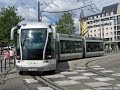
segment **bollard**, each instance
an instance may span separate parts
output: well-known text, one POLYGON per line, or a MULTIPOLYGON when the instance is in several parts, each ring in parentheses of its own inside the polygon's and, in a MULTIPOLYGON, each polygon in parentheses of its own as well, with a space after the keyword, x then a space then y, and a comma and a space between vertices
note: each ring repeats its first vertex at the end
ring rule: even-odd
POLYGON ((0 60, 1 62, 1 73, 2 71, 2 60, 0 60))
POLYGON ((14 67, 16 63, 15 58, 14 56, 13 60, 14 58, 14 67))
POLYGON ((6 58, 5 60, 5 71, 6 69, 6 58))
POLYGON ((11 63, 9 58, 9 69, 11 67, 11 63))

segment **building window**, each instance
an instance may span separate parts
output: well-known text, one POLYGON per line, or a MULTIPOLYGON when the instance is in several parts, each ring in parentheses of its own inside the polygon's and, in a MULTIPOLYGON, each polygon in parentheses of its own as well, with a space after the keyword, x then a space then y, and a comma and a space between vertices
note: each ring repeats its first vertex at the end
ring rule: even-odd
POLYGON ((111 15, 113 15, 113 12, 111 12, 111 15))
POLYGON ((111 31, 111 36, 113 34, 111 31))
POLYGON ((109 24, 110 25, 112 25, 111 21, 109 24))
POLYGON ((90 18, 93 19, 93 17, 90 18))
POLYGON ((120 24, 120 15, 118 16, 117 17, 117 24, 120 24))
POLYGON ((110 41, 112 41, 112 38, 110 38, 110 41))
POLYGON ((110 15, 108 14, 110 13, 106 13, 106 16, 110 15))
POLYGON ((106 14, 102 14, 102 17, 106 16, 104 15, 106 14))
POLYGON ((105 34, 108 35, 108 33, 105 34))
POLYGON ((120 30, 120 26, 117 26, 117 30, 120 30))
POLYGON ((95 19, 98 17, 94 16, 94 20, 95 19))
POLYGON ((98 18, 100 18, 100 15, 98 15, 98 18))

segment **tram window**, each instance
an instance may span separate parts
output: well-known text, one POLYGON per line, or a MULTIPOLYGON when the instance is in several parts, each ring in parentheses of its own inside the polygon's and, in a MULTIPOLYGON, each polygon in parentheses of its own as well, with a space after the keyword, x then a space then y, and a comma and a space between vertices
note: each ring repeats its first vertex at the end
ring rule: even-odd
POLYGON ((92 52, 99 51, 103 51, 103 43, 101 42, 87 42, 86 46, 87 50, 87 52, 92 52))
POLYGON ((71 41, 63 40, 65 41, 61 40, 60 42, 61 54, 68 53, 75 53, 83 51, 82 50, 82 41, 71 41))
POLYGON ((50 33, 48 37, 47 47, 46 48, 45 55, 45 59, 50 59, 54 58, 54 51, 53 47, 54 49, 53 44, 53 34, 50 33))

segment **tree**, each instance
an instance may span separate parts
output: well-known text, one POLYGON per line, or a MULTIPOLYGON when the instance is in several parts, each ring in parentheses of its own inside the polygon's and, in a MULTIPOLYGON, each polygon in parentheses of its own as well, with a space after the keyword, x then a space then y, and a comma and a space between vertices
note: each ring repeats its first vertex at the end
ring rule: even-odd
POLYGON ((72 14, 68 12, 66 13, 65 13, 60 17, 62 18, 59 18, 58 22, 56 24, 56 28, 58 33, 67 34, 72 34, 74 31, 74 21, 72 17, 72 14))
POLYGON ((8 44, 10 39, 10 32, 11 28, 17 25, 18 23, 19 22, 23 20, 23 18, 16 13, 17 9, 13 6, 14 7, 9 7, 9 6, 6 8, 1 8, 0 15, 0 43, 4 42, 4 43, 8 44))

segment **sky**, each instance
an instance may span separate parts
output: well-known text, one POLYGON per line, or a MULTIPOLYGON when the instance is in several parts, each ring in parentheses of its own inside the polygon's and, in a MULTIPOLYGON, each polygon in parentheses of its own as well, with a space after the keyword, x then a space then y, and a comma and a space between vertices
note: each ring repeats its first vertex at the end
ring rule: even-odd
MULTIPOLYGON (((48 22, 55 23, 60 17, 63 13, 64 12, 60 13, 47 13, 50 12, 58 12, 70 10, 78 8, 82 8, 84 12, 84 15, 87 16, 101 12, 101 11, 104 6, 108 6, 116 3, 120 3, 120 0, 4 0, 0 0, 0 8, 5 7, 11 6, 15 6, 17 8, 17 12, 19 16, 20 14, 24 19, 25 17, 25 21, 22 22, 30 22, 37 21, 38 19, 38 1, 41 1, 39 2, 43 5, 39 5, 42 7, 40 7, 41 11, 45 11, 41 13, 42 17, 42 21, 46 21, 48 22), (91 9, 92 8, 94 9, 91 9)), ((80 15, 81 11, 82 10, 78 9, 71 12, 72 11, 70 11, 73 15, 75 26, 77 30, 78 28, 78 22, 80 15)))

